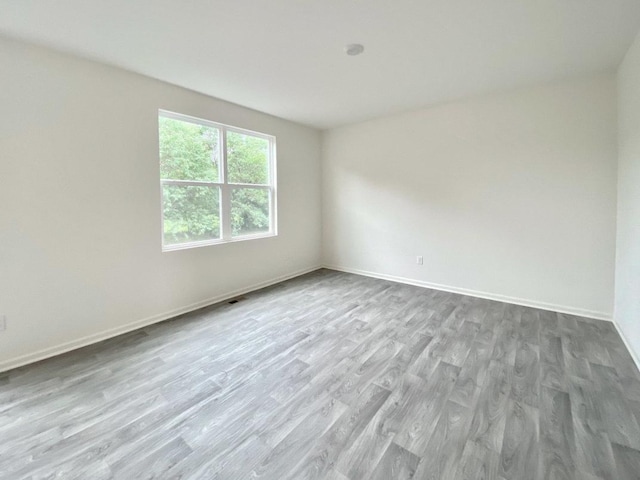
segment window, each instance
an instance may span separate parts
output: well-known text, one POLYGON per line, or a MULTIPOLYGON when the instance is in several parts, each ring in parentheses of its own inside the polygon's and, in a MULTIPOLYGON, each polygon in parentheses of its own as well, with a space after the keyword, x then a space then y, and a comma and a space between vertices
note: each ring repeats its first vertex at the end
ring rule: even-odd
POLYGON ((159 114, 159 141, 160 171, 162 194, 162 244, 165 251, 239 240, 276 235, 275 206, 275 137, 236 128, 161 110, 159 114))

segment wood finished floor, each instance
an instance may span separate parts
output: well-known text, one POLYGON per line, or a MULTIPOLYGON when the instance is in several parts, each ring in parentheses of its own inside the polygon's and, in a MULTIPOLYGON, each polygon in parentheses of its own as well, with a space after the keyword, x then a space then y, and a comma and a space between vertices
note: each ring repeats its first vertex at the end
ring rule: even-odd
POLYGON ((285 479, 378 480, 401 479, 530 479, 623 480, 640 478, 640 378, 631 358, 610 323, 322 270, 252 294, 237 304, 212 307, 55 358, 0 374, 0 479, 285 479))

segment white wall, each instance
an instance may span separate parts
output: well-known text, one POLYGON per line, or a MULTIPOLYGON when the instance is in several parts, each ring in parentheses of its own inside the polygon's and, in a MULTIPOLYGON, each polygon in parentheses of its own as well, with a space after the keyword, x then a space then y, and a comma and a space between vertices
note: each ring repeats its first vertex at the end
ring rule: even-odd
POLYGON ((156 320, 193 305, 320 265, 320 135, 318 131, 131 73, 0 38, 0 313, 8 316, 8 329, 0 334, 0 369, 131 328, 132 323, 156 320), (157 134, 157 108, 174 111, 275 135, 278 153, 279 237, 165 253, 161 252, 160 197, 157 134))
POLYGON ((471 99, 327 131, 323 137, 323 208, 324 264, 346 270, 381 274, 502 299, 610 318, 613 306, 616 197, 616 93, 613 74, 471 99), (424 266, 416 266, 416 255, 424 255, 424 266))
POLYGON ((618 202, 615 313, 615 318, 637 361, 640 359, 640 34, 628 52, 618 71, 618 115, 619 125, 618 202))

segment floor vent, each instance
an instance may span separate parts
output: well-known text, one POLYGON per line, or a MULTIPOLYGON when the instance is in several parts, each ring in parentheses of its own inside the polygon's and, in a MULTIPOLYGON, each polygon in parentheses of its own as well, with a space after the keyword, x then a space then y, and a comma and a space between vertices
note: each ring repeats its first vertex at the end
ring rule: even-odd
POLYGON ((246 299, 246 297, 242 296, 244 297, 239 297, 232 299, 227 302, 229 304, 234 304, 246 299))

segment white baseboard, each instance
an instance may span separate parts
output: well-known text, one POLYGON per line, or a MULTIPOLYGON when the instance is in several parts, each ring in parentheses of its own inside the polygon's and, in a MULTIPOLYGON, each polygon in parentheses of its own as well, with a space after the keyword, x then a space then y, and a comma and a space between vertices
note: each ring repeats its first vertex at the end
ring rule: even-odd
POLYGON ((242 288, 222 294, 176 309, 132 322, 58 345, 0 362, 0 372, 2 372, 39 361, 115 337, 119 335, 187 313, 242 295, 320 269, 319 265, 277 277, 242 288))
POLYGON ((361 270, 348 267, 324 264, 323 268, 349 273, 381 279, 437 290, 460 294, 508 303, 579 316, 608 321, 613 321, 611 313, 609 313, 559 305, 519 298, 456 287, 445 285, 421 281, 408 278, 361 270))
POLYGON ((637 365, 640 370, 640 361, 631 348, 625 336, 610 314, 577 308, 534 301, 518 298, 421 281, 407 278, 333 265, 320 265, 293 272, 229 292, 167 312, 149 317, 48 348, 0 362, 0 373, 5 371, 39 361, 99 342, 153 324, 251 292, 323 268, 345 272, 422 287, 526 306, 602 320, 613 321, 614 325, 637 365))
POLYGON ((614 326, 622 340, 627 350, 631 356, 635 364, 640 372, 640 359, 633 349, 628 341, 626 336, 616 320, 615 321, 615 317, 613 321, 614 326))

